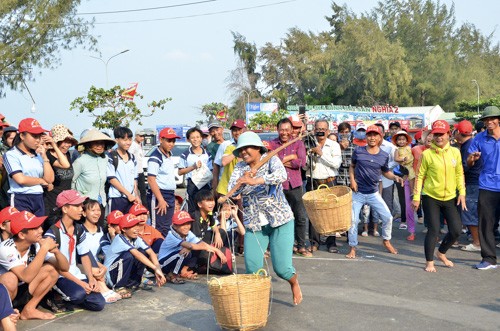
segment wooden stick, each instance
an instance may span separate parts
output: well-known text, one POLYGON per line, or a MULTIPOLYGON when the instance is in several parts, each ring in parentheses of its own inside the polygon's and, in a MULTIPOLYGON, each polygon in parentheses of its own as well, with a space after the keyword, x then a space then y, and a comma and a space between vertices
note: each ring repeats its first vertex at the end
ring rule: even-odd
MULTIPOLYGON (((278 154, 280 151, 289 146, 295 142, 303 138, 302 134, 299 135, 299 136, 286 143, 272 151, 268 152, 266 156, 258 162, 257 162, 255 166, 250 169, 250 172, 255 172, 266 163, 274 156, 278 154)), ((225 195, 221 197, 217 200, 219 204, 223 203, 229 198, 241 187, 241 183, 236 183, 236 185, 225 195)))

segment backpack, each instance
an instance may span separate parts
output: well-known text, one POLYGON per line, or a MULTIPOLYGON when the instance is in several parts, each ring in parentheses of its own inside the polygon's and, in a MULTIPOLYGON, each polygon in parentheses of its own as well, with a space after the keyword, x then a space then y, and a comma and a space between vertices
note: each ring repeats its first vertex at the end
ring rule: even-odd
MULTIPOLYGON (((49 229, 51 229, 55 237, 55 241, 59 246, 60 248, 61 243, 60 228, 55 225, 57 224, 53 224, 49 229)), ((75 247, 77 246, 80 241, 81 237, 83 233, 83 229, 82 229, 81 225, 75 223, 74 226, 74 236, 76 233, 76 243, 75 247)))

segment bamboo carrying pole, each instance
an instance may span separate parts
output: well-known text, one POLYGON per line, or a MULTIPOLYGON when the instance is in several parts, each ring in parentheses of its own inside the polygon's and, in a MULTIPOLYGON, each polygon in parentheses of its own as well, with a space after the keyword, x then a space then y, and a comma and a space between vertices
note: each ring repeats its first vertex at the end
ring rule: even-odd
MULTIPOLYGON (((274 150, 267 153, 267 155, 262 159, 253 167, 251 168, 249 172, 254 173, 261 167, 265 164, 274 156, 282 150, 297 141, 303 138, 302 134, 299 135, 299 136, 286 143, 274 150)), ((241 187, 241 183, 236 183, 236 184, 227 194, 223 196, 218 199, 218 203, 221 204, 223 203, 229 198, 241 187)))

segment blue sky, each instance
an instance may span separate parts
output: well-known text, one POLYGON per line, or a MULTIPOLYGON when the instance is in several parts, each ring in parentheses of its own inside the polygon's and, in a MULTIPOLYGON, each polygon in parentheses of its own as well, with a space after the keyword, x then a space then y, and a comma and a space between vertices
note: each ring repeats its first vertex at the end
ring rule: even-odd
MULTIPOLYGON (((143 127, 153 128, 157 125, 174 124, 192 124, 201 117, 199 109, 204 103, 217 102, 230 103, 231 92, 227 90, 225 80, 236 65, 236 59, 234 55, 231 31, 237 31, 259 47, 268 42, 277 44, 291 27, 317 32, 330 28, 324 16, 330 14, 330 0, 219 0, 195 5, 151 11, 110 15, 96 15, 96 22, 105 22, 165 18, 169 19, 153 22, 116 24, 97 24, 92 32, 99 37, 99 48, 104 60, 126 49, 131 50, 114 58, 108 64, 109 86, 117 85, 126 86, 130 83, 139 82, 138 92, 144 95, 146 100, 155 100, 167 97, 174 98, 167 105, 166 109, 149 118, 145 118, 143 127), (208 15, 204 14, 237 9, 233 12, 208 15), (244 10, 238 10, 260 5, 270 6, 244 10), (194 16, 189 18, 173 18, 186 16, 194 16)), ((99 56, 80 49, 62 53, 62 65, 54 70, 43 70, 41 75, 36 74, 36 81, 27 83, 36 102, 36 113, 31 112, 32 102, 27 92, 7 91, 6 97, 0 100, 0 110, 14 126, 24 117, 36 117, 47 130, 57 123, 67 124, 78 136, 81 131, 91 126, 92 118, 69 110, 70 102, 77 97, 85 95, 91 85, 106 87, 105 65, 88 55, 99 56)), ((488 34, 498 28, 498 14, 500 10, 500 0, 456 0, 455 5, 457 24, 469 21, 488 34)), ((180 0, 145 0, 141 1, 123 0, 83 0, 79 13, 110 11, 171 5, 198 1, 180 0)), ((355 12, 368 11, 376 5, 376 0, 351 0, 346 3, 355 12)), ((500 31, 493 34, 496 42, 500 42, 500 31)), ((475 87, 471 85, 471 95, 475 96, 475 87)), ((453 1, 440 1, 450 5, 453 1)), ((132 129, 138 128, 134 122, 132 129)))

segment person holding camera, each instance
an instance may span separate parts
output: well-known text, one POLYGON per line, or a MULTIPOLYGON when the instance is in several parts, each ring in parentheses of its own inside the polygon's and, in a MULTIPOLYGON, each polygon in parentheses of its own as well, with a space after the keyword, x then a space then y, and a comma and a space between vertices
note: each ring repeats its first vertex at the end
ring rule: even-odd
MULTIPOLYGON (((315 121, 313 133, 315 137, 307 136, 306 141, 309 156, 307 160, 306 168, 307 184, 306 190, 309 191, 317 189, 319 185, 324 184, 330 187, 335 185, 338 174, 338 170, 342 162, 341 149, 338 143, 327 138, 329 133, 329 122, 325 119, 319 119, 315 121)), ((309 237, 311 244, 311 251, 314 252, 319 248, 320 240, 320 236, 311 224, 309 226, 309 237)), ((328 236, 326 242, 328 252, 333 253, 337 253, 336 242, 335 236, 328 236)))

